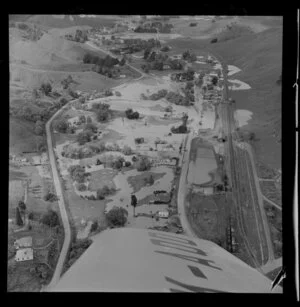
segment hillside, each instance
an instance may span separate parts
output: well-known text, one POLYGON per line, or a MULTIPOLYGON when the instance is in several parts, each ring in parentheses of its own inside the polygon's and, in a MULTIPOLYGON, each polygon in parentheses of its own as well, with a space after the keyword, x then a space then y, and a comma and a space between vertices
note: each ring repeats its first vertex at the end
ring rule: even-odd
POLYGON ((239 109, 247 109, 253 112, 253 118, 245 128, 254 131, 259 140, 255 144, 256 150, 260 159, 271 166, 277 168, 281 168, 281 143, 276 142, 281 140, 281 87, 275 83, 280 78, 282 67, 282 28, 273 28, 259 33, 253 34, 223 42, 214 44, 210 44, 209 49, 217 55, 221 55, 228 63, 238 67, 243 70, 234 76, 247 83, 253 88, 246 92, 240 91, 231 92, 232 98, 236 100, 236 107, 239 109))
POLYGON ((36 15, 27 17, 27 21, 49 27, 50 28, 64 28, 83 25, 94 27, 105 26, 113 26, 116 21, 120 19, 120 18, 113 16, 104 16, 98 15, 95 17, 90 17, 94 15, 36 15))

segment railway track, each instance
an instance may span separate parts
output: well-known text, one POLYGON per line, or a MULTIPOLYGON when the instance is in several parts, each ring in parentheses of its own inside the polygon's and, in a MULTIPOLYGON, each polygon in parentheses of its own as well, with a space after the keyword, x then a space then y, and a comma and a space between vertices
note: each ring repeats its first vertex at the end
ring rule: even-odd
MULTIPOLYGON (((223 127, 224 132, 227 137, 227 141, 225 147, 227 155, 228 170, 229 178, 232 187, 233 201, 236 209, 237 219, 237 225, 240 232, 243 238, 245 248, 252 261, 254 265, 258 270, 262 264, 257 258, 253 251, 252 245, 250 243, 248 239, 247 233, 245 229, 244 217, 241 204, 242 202, 242 197, 240 189, 241 188, 240 184, 242 180, 241 175, 237 170, 237 164, 242 162, 239 156, 234 147, 233 142, 234 139, 237 139, 236 126, 236 121, 233 114, 233 110, 232 105, 228 103, 227 71, 227 65, 223 65, 224 86, 223 91, 223 102, 221 108, 222 119, 223 127)), ((261 262, 264 258, 263 253, 261 246, 261 262)), ((246 165, 239 165, 243 169, 246 165)))

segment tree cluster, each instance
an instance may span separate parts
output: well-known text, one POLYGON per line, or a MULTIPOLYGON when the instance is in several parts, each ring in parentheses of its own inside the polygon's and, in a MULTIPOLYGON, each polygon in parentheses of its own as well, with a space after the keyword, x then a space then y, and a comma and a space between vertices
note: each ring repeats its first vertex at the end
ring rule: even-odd
POLYGON ((69 40, 74 41, 81 43, 85 43, 88 39, 87 32, 88 31, 84 30, 77 29, 75 33, 75 35, 69 34, 65 35, 65 38, 69 40))
POLYGON ((116 190, 113 188, 109 188, 108 186, 104 185, 103 187, 97 190, 96 195, 97 193, 97 198, 98 200, 102 200, 106 198, 105 197, 114 193, 115 193, 116 190))
POLYGON ((188 50, 187 50, 183 52, 182 57, 182 58, 188 62, 193 62, 197 61, 197 56, 195 54, 188 50))
POLYGON ((126 224, 128 215, 128 211, 122 207, 118 207, 114 206, 106 215, 106 219, 110 227, 122 227, 126 224))
POLYGON ((48 82, 43 83, 45 82, 43 82, 40 87, 40 91, 45 95, 48 96, 51 92, 52 91, 52 87, 50 83, 48 82))
POLYGON ((107 121, 110 115, 110 105, 105 103, 96 103, 92 105, 92 108, 96 114, 97 119, 100 123, 101 122, 107 121))
POLYGON ((85 170, 83 166, 77 165, 71 165, 68 170, 71 177, 73 181, 77 181, 79 183, 83 183, 85 182, 85 178, 90 174, 86 173, 85 174, 85 170))
POLYGON ((146 171, 150 169, 151 167, 151 163, 148 157, 144 156, 140 156, 136 162, 136 166, 135 164, 137 170, 140 171, 146 171))
POLYGON ((41 220, 41 224, 42 223, 50 227, 55 227, 60 225, 59 217, 57 212, 51 209, 49 209, 43 216, 41 220))
POLYGON ((130 108, 128 108, 125 112, 126 117, 129 119, 138 119, 139 117, 139 113, 140 112, 134 111, 130 108))

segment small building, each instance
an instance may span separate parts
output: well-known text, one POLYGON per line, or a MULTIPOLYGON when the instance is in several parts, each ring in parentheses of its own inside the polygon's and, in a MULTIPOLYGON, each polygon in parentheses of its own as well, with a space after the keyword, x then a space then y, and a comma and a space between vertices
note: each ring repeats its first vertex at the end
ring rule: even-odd
POLYGON ((172 68, 169 66, 171 65, 164 64, 163 67, 164 70, 172 68))
POLYGON ((24 247, 31 247, 32 245, 32 237, 28 236, 29 237, 24 237, 19 239, 14 242, 14 245, 16 249, 18 249, 24 247))
POLYGON ((23 249, 17 250, 16 256, 15 257, 15 261, 20 262, 20 261, 24 261, 33 260, 33 249, 31 248, 25 248, 23 249))
POLYGON ((158 214, 159 217, 162 218, 168 218, 169 216, 169 212, 167 211, 159 211, 158 214))
POLYGON ((126 78, 126 75, 123 74, 118 77, 122 78, 126 78))

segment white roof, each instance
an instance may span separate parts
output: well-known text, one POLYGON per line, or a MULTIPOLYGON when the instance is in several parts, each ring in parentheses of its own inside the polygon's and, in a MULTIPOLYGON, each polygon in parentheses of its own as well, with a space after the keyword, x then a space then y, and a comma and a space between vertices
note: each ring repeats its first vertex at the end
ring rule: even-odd
POLYGON ((21 261, 32 260, 33 258, 33 249, 31 248, 23 248, 25 249, 21 249, 17 250, 15 258, 16 261, 21 261))
MULTIPOLYGON (((48 291, 79 292, 177 292, 253 292, 271 292, 271 281, 256 270, 214 243, 206 240, 191 238, 183 235, 143 229, 119 228, 104 231, 94 237, 94 242, 62 277, 56 285, 48 291)), ((281 286, 273 292, 282 292, 281 286)))

